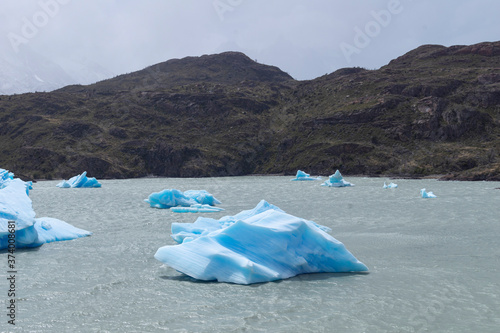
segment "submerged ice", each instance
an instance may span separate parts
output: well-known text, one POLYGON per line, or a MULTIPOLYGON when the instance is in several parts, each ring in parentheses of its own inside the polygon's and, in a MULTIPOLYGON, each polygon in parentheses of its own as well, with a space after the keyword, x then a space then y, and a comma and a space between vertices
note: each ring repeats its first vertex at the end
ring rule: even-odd
POLYGON ((277 207, 262 200, 254 209, 240 212, 234 216, 227 216, 218 220, 207 218, 199 218, 193 223, 172 223, 172 237, 180 245, 166 246, 159 248, 155 255, 156 259, 191 277, 202 280, 214 280, 242 284, 248 284, 285 279, 302 273, 335 272, 365 272, 369 269, 348 251, 343 244, 327 233, 328 228, 286 213, 277 207))
POLYGON ((398 185, 392 182, 388 184, 387 185, 385 181, 383 187, 384 189, 391 188, 397 188, 398 186, 398 185))
POLYGON ((436 198, 437 196, 432 193, 434 192, 427 192, 425 188, 424 188, 420 190, 421 196, 423 198, 436 198))
POLYGON ((69 181, 64 180, 57 184, 56 186, 62 188, 100 188, 101 186, 102 185, 98 182, 96 178, 92 177, 88 178, 87 176, 87 172, 85 171, 81 174, 73 177, 68 180, 69 181))
POLYGON ((9 245, 9 235, 15 234, 15 248, 24 248, 37 247, 49 242, 68 240, 90 235, 90 232, 76 228, 66 222, 52 218, 45 217, 41 218, 35 218, 35 213, 32 207, 32 202, 29 196, 29 191, 32 187, 30 182, 25 182, 17 178, 11 173, 6 176, 6 170, 0 168, 0 249, 6 249, 9 245))
POLYGON ((353 186, 355 185, 351 183, 344 180, 339 170, 335 170, 337 171, 332 175, 328 177, 330 178, 322 184, 321 183, 322 186, 335 187, 344 187, 353 186))
POLYGON ((188 207, 200 204, 201 205, 206 205, 213 206, 222 203, 213 196, 213 195, 208 192, 204 190, 190 190, 183 192, 179 190, 175 189, 166 189, 160 192, 155 192, 149 195, 148 199, 143 200, 151 205, 151 207, 155 208, 166 209, 179 206, 188 207))
POLYGON ((211 206, 207 204, 194 204, 187 207, 172 207, 169 209, 173 212, 180 213, 196 213, 217 212, 224 211, 224 209, 222 208, 211 206))
POLYGON ((317 180, 321 180, 321 177, 311 177, 310 174, 303 172, 305 171, 298 170, 295 178, 290 180, 295 181, 304 181, 317 180))

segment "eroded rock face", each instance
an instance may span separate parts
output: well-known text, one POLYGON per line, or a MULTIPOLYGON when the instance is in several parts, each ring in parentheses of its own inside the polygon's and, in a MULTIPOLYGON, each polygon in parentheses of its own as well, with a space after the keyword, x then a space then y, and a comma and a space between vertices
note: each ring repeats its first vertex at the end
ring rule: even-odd
POLYGON ((489 114, 478 111, 474 108, 451 105, 441 98, 433 97, 428 97, 418 101, 415 105, 415 108, 418 112, 418 118, 413 122, 413 126, 411 130, 415 133, 415 138, 427 139, 439 141, 452 140, 456 140, 465 135, 468 136, 478 135, 484 132, 487 125, 494 125, 494 121, 489 114))

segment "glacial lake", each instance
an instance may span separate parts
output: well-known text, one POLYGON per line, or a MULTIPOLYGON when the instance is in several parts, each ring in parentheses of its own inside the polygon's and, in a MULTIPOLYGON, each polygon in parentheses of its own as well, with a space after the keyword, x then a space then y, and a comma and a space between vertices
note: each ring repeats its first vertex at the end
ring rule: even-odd
MULTIPOLYGON (((236 177, 194 179, 158 178, 119 180, 103 180, 101 189, 59 189, 56 181, 37 182, 30 194, 37 217, 50 216, 93 232, 93 236, 70 241, 46 244, 35 250, 16 251, 17 279, 17 310, 15 331, 30 332, 426 332, 498 332, 500 325, 500 191, 500 182, 443 182, 435 180, 392 180, 400 186, 395 189, 382 189, 385 178, 344 177, 355 187, 329 188, 320 186, 320 182, 290 182, 291 177, 277 176, 236 177), (331 227, 333 236, 370 269, 370 274, 307 274, 280 281, 247 286, 194 280, 164 265, 153 257, 159 247, 175 243, 170 237, 171 222, 194 222, 197 216, 220 217, 253 208, 262 198, 289 213, 331 227), (150 194, 167 188, 207 190, 220 200, 225 211, 220 213, 182 214, 151 208, 143 201, 150 194), (422 199, 419 192, 423 187, 437 195, 436 199, 422 199)), ((4 307, 0 331, 11 330, 4 307)), ((7 272, 7 253, 1 252, 2 272, 7 272)), ((0 287, 6 299, 7 283, 4 278, 0 287)))

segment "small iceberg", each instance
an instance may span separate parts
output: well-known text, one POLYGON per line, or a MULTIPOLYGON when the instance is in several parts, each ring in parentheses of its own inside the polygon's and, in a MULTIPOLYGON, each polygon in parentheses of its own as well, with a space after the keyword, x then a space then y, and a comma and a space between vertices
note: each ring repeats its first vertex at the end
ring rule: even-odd
POLYGON ((331 175, 328 180, 321 184, 322 186, 335 187, 344 187, 353 186, 355 185, 351 183, 344 180, 339 170, 336 170, 335 174, 331 175))
POLYGON ((195 204, 188 207, 172 207, 169 209, 173 212, 180 213, 194 213, 217 212, 224 211, 224 209, 222 208, 211 206, 207 204, 195 204))
POLYGON ((426 192, 426 189, 424 188, 420 190, 421 196, 423 198, 436 198, 437 196, 432 193, 434 192, 426 192))
POLYGON ((290 180, 293 181, 302 181, 321 180, 321 177, 311 177, 310 174, 304 172, 300 170, 298 170, 296 176, 296 178, 290 180))
POLYGON ((69 181, 64 180, 57 184, 56 186, 62 188, 100 188, 101 184, 93 177, 89 178, 86 176, 87 172, 85 171, 81 174, 73 177, 68 180, 69 181))
POLYGON ((383 187, 384 189, 391 188, 397 188, 398 186, 398 185, 392 182, 387 185, 385 181, 383 187))
POLYGON ((63 221, 57 219, 45 217, 41 218, 35 218, 35 213, 32 206, 32 202, 29 196, 29 190, 32 189, 32 183, 23 181, 17 178, 14 178, 12 173, 5 177, 5 170, 0 168, 0 249, 28 248, 37 247, 49 242, 69 240, 77 238, 91 235, 92 233, 85 230, 79 229, 63 221))
POLYGON ((195 223, 172 223, 172 237, 181 244, 160 247, 155 254, 156 259, 187 275, 200 280, 226 282, 240 284, 251 284, 279 280, 306 273, 335 272, 367 272, 368 268, 351 254, 342 243, 327 233, 328 228, 286 213, 277 207, 262 200, 254 209, 241 212, 234 216, 224 217, 218 220, 207 218, 198 218, 195 223))
POLYGON ((167 209, 178 206, 187 207, 199 204, 213 206, 222 203, 213 196, 213 195, 208 192, 204 190, 190 190, 183 192, 176 189, 166 189, 160 192, 155 192, 149 195, 144 201, 150 204, 150 206, 154 208, 167 209))

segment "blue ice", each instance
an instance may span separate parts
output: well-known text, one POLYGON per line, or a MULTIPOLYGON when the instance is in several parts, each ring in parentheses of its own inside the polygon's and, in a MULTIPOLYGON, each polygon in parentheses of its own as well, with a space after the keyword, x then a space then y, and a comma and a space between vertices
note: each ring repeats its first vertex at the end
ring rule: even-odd
POLYGON ((387 185, 385 181, 383 187, 384 189, 391 188, 397 188, 398 186, 398 185, 392 182, 387 185))
POLYGON ((0 167, 0 186, 5 182, 10 179, 11 180, 15 179, 14 178, 14 174, 13 173, 8 171, 9 170, 1 169, 0 167))
POLYGON ((180 213, 194 213, 217 212, 224 211, 224 209, 222 208, 211 206, 207 204, 194 204, 187 207, 172 207, 169 209, 173 212, 180 213))
POLYGON ((344 180, 339 170, 335 170, 337 171, 332 175, 328 177, 330 178, 322 184, 321 183, 322 186, 337 187, 344 187, 353 186, 355 185, 351 183, 344 180))
POLYGON ((426 189, 424 188, 420 190, 421 196, 423 198, 436 198, 437 196, 432 193, 434 192, 426 192, 426 189))
POLYGON ((31 182, 25 182, 12 176, 5 177, 5 169, 0 169, 0 249, 6 249, 9 245, 9 236, 14 229, 15 235, 15 244, 16 248, 24 248, 37 247, 47 242, 68 240, 90 235, 90 232, 76 228, 63 221, 51 218, 35 218, 35 213, 32 207, 32 202, 29 196, 29 190, 32 186, 31 182), (15 223, 8 223, 12 221, 15 223))
POLYGON ((77 228, 66 222, 58 219, 47 217, 43 217, 41 218, 37 218, 35 224, 35 229, 37 230, 39 239, 45 243, 70 240, 91 235, 91 233, 85 230, 77 228))
POLYGON ((295 181, 304 181, 317 180, 321 180, 321 177, 311 177, 310 174, 303 172, 305 171, 298 170, 296 176, 296 178, 290 180, 295 181))
POLYGON ((73 177, 68 180, 69 181, 64 180, 57 184, 56 186, 62 188, 100 188, 101 184, 93 177, 88 178, 87 176, 87 172, 85 171, 81 174, 73 177))
POLYGON ((166 189, 159 192, 155 192, 149 195, 148 199, 143 200, 151 205, 151 207, 155 208, 166 209, 177 206, 188 207, 198 204, 205 205, 209 205, 211 206, 222 203, 211 194, 204 190, 190 190, 183 192, 176 189, 166 189))
POLYGON ((217 220, 206 218, 198 218, 195 223, 172 223, 172 238, 182 244, 160 247, 155 255, 156 259, 191 277, 202 280, 213 280, 241 284, 250 284, 284 279, 305 273, 334 272, 365 272, 369 269, 351 254, 343 244, 324 231, 330 229, 286 213, 277 207, 262 200, 253 210, 243 211, 233 216, 227 216, 217 220))

